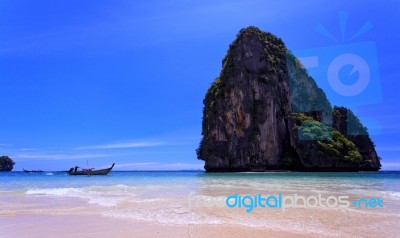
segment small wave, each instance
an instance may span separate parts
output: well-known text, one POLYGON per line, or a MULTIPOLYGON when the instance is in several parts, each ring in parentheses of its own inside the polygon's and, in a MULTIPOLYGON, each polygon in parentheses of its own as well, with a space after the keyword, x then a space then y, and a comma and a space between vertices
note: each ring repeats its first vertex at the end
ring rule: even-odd
POLYGON ((210 215, 207 216, 207 217, 199 215, 199 214, 180 211, 164 210, 142 210, 138 208, 134 210, 123 210, 115 211, 117 210, 104 211, 103 214, 105 216, 127 220, 132 220, 152 222, 157 222, 163 224, 188 225, 191 224, 212 224, 210 225, 222 224, 224 223, 223 219, 210 215))
POLYGON ((115 206, 124 201, 126 201, 126 199, 122 197, 91 197, 88 202, 89 204, 93 204, 102 206, 107 207, 111 207, 115 206))
POLYGON ((48 195, 63 196, 67 195, 69 196, 73 194, 79 193, 82 191, 76 188, 52 188, 50 189, 28 189, 30 190, 26 191, 26 194, 31 195, 48 195))
POLYGON ((130 200, 131 203, 154 203, 169 201, 168 199, 162 198, 156 198, 146 199, 140 198, 142 199, 138 199, 130 200))
POLYGON ((174 207, 170 206, 166 206, 162 208, 152 208, 148 207, 145 209, 141 207, 137 207, 134 209, 112 210, 105 211, 102 213, 104 216, 114 218, 126 220, 131 220, 151 222, 157 222, 163 224, 186 225, 195 225, 199 224, 216 225, 224 224, 231 225, 237 225, 252 228, 269 228, 277 230, 286 230, 302 233, 306 232, 318 234, 330 234, 337 237, 343 236, 339 231, 335 231, 331 229, 322 227, 317 224, 309 224, 293 222, 285 222, 277 220, 271 217, 259 220, 249 219, 248 216, 233 215, 232 217, 222 216, 218 216, 211 214, 194 212, 178 206, 174 207))
POLYGON ((122 191, 124 192, 136 190, 136 187, 134 186, 129 186, 122 184, 116 184, 118 185, 102 186, 96 185, 88 187, 87 190, 90 191, 105 192, 122 191))
POLYGON ((129 201, 134 195, 125 194, 127 195, 122 194, 118 194, 107 192, 91 191, 91 188, 52 188, 48 189, 30 189, 24 193, 30 195, 36 195, 51 196, 73 198, 78 198, 87 200, 89 204, 94 204, 107 207, 114 206, 120 203, 125 201, 129 201))
POLYGON ((55 175, 53 173, 46 173, 44 174, 48 176, 55 175))
POLYGON ((394 197, 399 197, 400 199, 400 192, 391 192, 390 195, 394 197))
POLYGON ((397 199, 400 199, 400 192, 392 191, 385 191, 387 192, 382 192, 383 195, 386 196, 397 199))

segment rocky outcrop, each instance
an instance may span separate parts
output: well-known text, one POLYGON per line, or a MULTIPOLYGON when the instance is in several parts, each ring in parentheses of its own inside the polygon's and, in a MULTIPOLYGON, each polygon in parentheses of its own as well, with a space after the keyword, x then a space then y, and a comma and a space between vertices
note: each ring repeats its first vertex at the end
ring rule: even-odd
POLYGON ((198 152, 200 158, 206 161, 205 167, 206 171, 262 171, 268 168, 281 168, 281 158, 289 147, 287 124, 285 120, 291 111, 289 93, 288 76, 286 72, 286 54, 285 47, 282 41, 269 33, 258 34, 253 30, 242 30, 238 37, 231 45, 227 55, 223 61, 223 68, 220 75, 211 86, 204 100, 203 129, 203 139, 198 152))
MULTIPOLYGON (((204 101, 202 132, 203 138, 197 151, 198 158, 205 161, 205 170, 210 171, 261 171, 282 169, 305 170, 359 170, 372 154, 371 145, 357 145, 347 138, 339 128, 332 130, 332 123, 342 123, 336 120, 332 122, 332 108, 324 93, 307 73, 298 60, 287 50, 283 42, 272 34, 263 32, 253 26, 240 31, 236 39, 230 46, 227 54, 222 63, 222 69, 220 75, 212 84, 206 94, 204 101), (338 153, 332 151, 330 141, 341 148, 336 148, 338 153), (362 151, 357 149, 365 147, 362 151)), ((379 164, 379 159, 371 161, 371 167, 376 169, 379 164)))
POLYGON ((368 134, 367 128, 363 126, 359 120, 354 114, 351 110, 343 107, 335 107, 333 110, 333 127, 341 133, 346 136, 347 139, 354 143, 357 148, 363 159, 361 165, 360 163, 361 170, 368 171, 372 171, 376 170, 381 167, 380 160, 375 149, 375 146, 368 134))
MULTIPOLYGON (((315 118, 302 113, 292 113, 289 118, 288 122, 291 129, 290 138, 291 144, 297 153, 290 157, 291 161, 298 161, 293 169, 305 171, 354 171, 367 170, 362 167, 370 157, 361 155, 359 147, 337 128, 328 126, 322 123, 315 118)), ((376 170, 380 167, 377 166, 375 170, 376 170)))
POLYGON ((12 170, 15 163, 12 159, 7 156, 0 156, 0 171, 10 171, 12 170))

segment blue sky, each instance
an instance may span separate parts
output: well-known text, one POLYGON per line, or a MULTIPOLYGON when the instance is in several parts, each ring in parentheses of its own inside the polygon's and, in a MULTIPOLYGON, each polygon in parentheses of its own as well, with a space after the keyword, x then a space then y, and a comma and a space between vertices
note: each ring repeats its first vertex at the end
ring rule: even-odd
MULTIPOLYGON (((369 48, 360 51, 370 53, 367 57, 372 58, 379 74, 375 81, 371 96, 365 96, 354 105, 355 100, 328 95, 333 104, 344 103, 355 111, 369 127, 385 169, 400 169, 399 152, 400 131, 399 80, 398 60, 400 36, 396 32, 399 26, 400 5, 395 1, 371 1, 361 4, 342 1, 278 1, 154 1, 35 1, 1 0, 0 5, 0 154, 7 154, 16 161, 15 170, 28 169, 64 170, 77 164, 100 168, 117 161, 117 169, 200 169, 204 164, 196 159, 195 151, 201 137, 202 100, 209 85, 219 73, 222 59, 240 28, 252 25, 275 34, 283 39, 287 47, 295 52, 319 53, 321 48, 331 52, 350 44, 356 44, 355 49, 363 42, 372 42, 376 48, 371 53, 369 48), (368 21, 373 27, 353 40, 348 40, 368 21), (323 26, 336 40, 331 39, 315 31, 318 25, 323 26), (339 18, 340 12, 348 12, 345 31, 341 27, 339 18)), ((315 78, 319 85, 327 87, 325 78, 315 78)), ((320 75, 310 70, 314 76, 320 75)))

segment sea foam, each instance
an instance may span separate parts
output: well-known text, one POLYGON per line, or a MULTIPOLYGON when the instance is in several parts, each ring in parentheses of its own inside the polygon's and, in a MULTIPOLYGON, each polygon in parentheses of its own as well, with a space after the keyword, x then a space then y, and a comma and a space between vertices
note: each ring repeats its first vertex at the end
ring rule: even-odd
POLYGON ((93 204, 107 207, 114 206, 129 199, 134 196, 124 196, 121 194, 114 194, 107 192, 92 191, 90 187, 88 188, 60 188, 38 189, 31 189, 25 192, 25 194, 30 195, 37 195, 50 196, 61 197, 78 198, 82 199, 87 200, 89 204, 93 204))

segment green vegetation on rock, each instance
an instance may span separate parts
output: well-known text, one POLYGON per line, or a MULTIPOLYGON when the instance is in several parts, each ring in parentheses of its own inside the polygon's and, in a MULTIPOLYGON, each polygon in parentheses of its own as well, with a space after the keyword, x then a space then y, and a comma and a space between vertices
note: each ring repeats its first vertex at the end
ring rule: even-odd
POLYGON ((292 113, 291 117, 296 118, 301 125, 297 124, 291 129, 298 130, 298 140, 312 140, 316 141, 319 154, 324 155, 331 157, 335 157, 344 162, 353 162, 357 163, 362 161, 362 157, 355 144, 348 139, 337 130, 329 127, 317 121, 311 117, 307 116, 303 113, 292 113))
POLYGON ((303 122, 301 126, 298 128, 299 132, 298 130, 299 139, 304 140, 329 140, 332 138, 331 133, 331 129, 323 124, 317 121, 306 121, 308 122, 303 122))
POLYGON ((363 158, 354 143, 349 140, 343 135, 338 131, 335 128, 332 132, 333 136, 331 140, 325 141, 317 141, 318 144, 321 152, 325 154, 330 156, 337 157, 341 160, 345 162, 352 162, 357 163, 361 162, 363 158))
POLYGON ((303 113, 292 113, 291 116, 297 120, 300 124, 296 124, 293 129, 298 131, 298 138, 301 140, 331 140, 332 138, 331 128, 317 121, 311 117, 307 116, 303 113))

